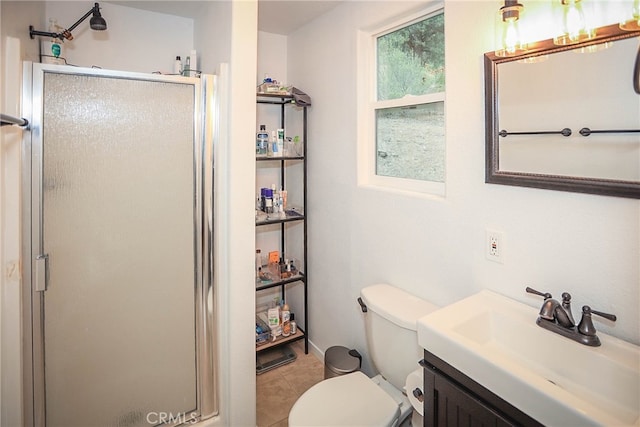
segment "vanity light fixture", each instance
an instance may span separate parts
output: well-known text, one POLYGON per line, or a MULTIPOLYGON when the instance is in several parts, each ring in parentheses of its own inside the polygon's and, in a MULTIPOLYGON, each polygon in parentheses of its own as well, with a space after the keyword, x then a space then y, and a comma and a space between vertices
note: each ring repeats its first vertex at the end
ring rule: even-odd
POLYGON ((629 31, 640 31, 640 0, 634 0, 633 3, 631 13, 631 18, 628 19, 620 23, 619 26, 622 30, 629 31))
POLYGON ((500 8, 497 15, 496 30, 496 40, 498 48, 494 54, 499 57, 506 57, 520 55, 525 53, 526 49, 521 40, 519 28, 519 21, 524 8, 522 4, 518 3, 517 0, 504 0, 504 6, 500 8))
POLYGON ((559 45, 569 45, 586 41, 593 39, 596 35, 596 30, 587 26, 581 0, 559 0, 562 7, 562 34, 554 37, 554 44, 559 45))
POLYGON ((63 31, 59 33, 39 31, 35 30, 31 24, 29 27, 29 34, 31 39, 33 39, 37 36, 41 36, 55 38, 62 40, 64 39, 73 40, 73 36, 71 32, 90 15, 93 15, 90 21, 90 28, 97 31, 102 31, 107 29, 107 23, 101 15, 100 10, 99 3, 95 3, 93 7, 83 16, 71 26, 67 29, 59 28, 63 31))

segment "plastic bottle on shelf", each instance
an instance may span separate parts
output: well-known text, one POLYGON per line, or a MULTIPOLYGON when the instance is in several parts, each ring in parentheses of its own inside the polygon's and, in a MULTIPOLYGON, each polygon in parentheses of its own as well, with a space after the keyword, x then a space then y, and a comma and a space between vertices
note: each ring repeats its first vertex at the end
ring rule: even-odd
POLYGON ((283 156, 284 154, 284 129, 277 129, 277 145, 279 156, 283 156))
POLYGON ((262 258, 261 249, 256 249, 256 277, 258 278, 261 270, 262 264, 262 258))
POLYGON ((281 314, 282 334, 285 337, 290 336, 291 332, 290 313, 288 304, 284 304, 282 308, 281 314))
POLYGON ((182 67, 181 58, 180 56, 176 56, 176 58, 174 62, 174 71, 173 69, 174 74, 180 75, 182 72, 182 67))
POLYGON ((265 213, 269 214, 273 214, 274 213, 273 206, 273 191, 270 189, 265 189, 265 213))
POLYGON ((272 340, 275 341, 278 336, 282 335, 282 327, 280 319, 281 319, 280 310, 280 306, 274 301, 272 301, 268 310, 267 314, 269 326, 271 330, 272 340))
POLYGON ((260 206, 259 210, 260 210, 266 213, 266 198, 267 198, 266 194, 267 189, 265 188, 261 188, 260 195, 260 206))
POLYGON ((265 125, 260 125, 260 129, 257 134, 256 145, 256 155, 267 155, 268 138, 269 138, 265 125))
POLYGON ((183 70, 182 71, 182 75, 186 77, 189 77, 190 75, 191 66, 190 65, 190 58, 188 55, 185 60, 185 65, 183 70))
POLYGON ((191 50, 188 58, 189 58, 190 69, 189 76, 192 77, 198 77, 197 74, 197 68, 198 70, 197 63, 197 55, 196 50, 191 50))
MULTIPOLYGON (((63 43, 58 37, 54 37, 49 40, 42 40, 42 62, 46 63, 64 65, 65 61, 63 55, 63 43)), ((57 24, 57 19, 49 18, 49 32, 57 34, 60 30, 57 24)))
POLYGON ((270 154, 275 157, 281 156, 278 152, 278 148, 277 137, 276 131, 272 131, 271 136, 271 140, 269 146, 270 150, 270 154))
POLYGON ((294 313, 291 312, 290 315, 290 320, 291 332, 290 330, 291 335, 295 335, 297 332, 297 326, 294 313))

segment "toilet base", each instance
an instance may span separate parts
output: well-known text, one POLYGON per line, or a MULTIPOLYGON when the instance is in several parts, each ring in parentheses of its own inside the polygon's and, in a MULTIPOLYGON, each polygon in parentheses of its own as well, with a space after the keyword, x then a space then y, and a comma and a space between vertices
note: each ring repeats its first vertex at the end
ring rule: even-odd
POLYGON ((398 405, 400 409, 400 415, 395 425, 398 426, 402 425, 403 422, 409 418, 413 411, 413 408, 407 397, 403 393, 388 382, 380 375, 378 375, 370 379, 380 387, 390 396, 391 396, 398 405))
POLYGON ((407 417, 402 424, 398 427, 423 427, 423 416, 422 416, 415 410, 414 409, 411 415, 412 416, 407 417))
POLYGON ((418 413, 418 412, 414 410, 412 415, 411 418, 411 423, 412 427, 422 427, 424 424, 424 420, 423 416, 418 413))

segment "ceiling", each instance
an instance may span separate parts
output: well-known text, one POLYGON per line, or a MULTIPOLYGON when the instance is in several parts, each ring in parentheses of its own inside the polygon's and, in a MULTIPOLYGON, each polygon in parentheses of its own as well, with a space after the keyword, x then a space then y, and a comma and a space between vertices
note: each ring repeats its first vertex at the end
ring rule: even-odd
MULTIPOLYGON (((258 29, 265 32, 288 35, 312 20, 332 9, 344 1, 330 0, 258 0, 258 29)), ((190 18, 194 18, 200 15, 199 11, 205 1, 171 1, 161 0, 157 1, 137 0, 130 1, 106 1, 106 2, 145 10, 190 18)))
POLYGON ((343 1, 323 0, 294 0, 290 1, 276 0, 258 0, 258 30, 267 32, 286 35, 291 33, 311 21, 339 5, 343 1))

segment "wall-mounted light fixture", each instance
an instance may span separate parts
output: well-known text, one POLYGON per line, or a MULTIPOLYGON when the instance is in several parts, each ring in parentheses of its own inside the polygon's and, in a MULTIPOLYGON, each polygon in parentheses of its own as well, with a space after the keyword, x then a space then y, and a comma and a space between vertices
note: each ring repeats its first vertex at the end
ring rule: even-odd
POLYGON ((107 24, 103 17, 101 16, 99 4, 95 2, 95 5, 82 17, 67 29, 63 29, 60 33, 37 31, 31 24, 29 27, 30 38, 33 39, 37 36, 42 36, 60 39, 61 40, 65 39, 69 40, 73 40, 73 36, 71 32, 90 15, 93 15, 90 21, 90 28, 97 31, 102 31, 107 29, 107 24))
POLYGON ((640 30, 640 0, 634 0, 630 13, 630 17, 619 24, 621 29, 627 31, 636 31, 640 30))
POLYGON ((581 0, 559 0, 562 7, 562 33, 554 38, 554 44, 559 45, 568 45, 587 41, 593 39, 596 35, 595 29, 588 27, 586 22, 581 0))
POLYGON ((522 43, 519 27, 519 21, 524 8, 522 4, 518 3, 517 0, 504 0, 504 6, 499 9, 496 20, 496 44, 498 47, 495 51, 496 56, 503 57, 519 55, 525 52, 526 48, 522 43))

